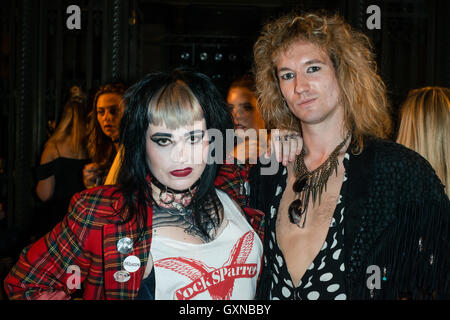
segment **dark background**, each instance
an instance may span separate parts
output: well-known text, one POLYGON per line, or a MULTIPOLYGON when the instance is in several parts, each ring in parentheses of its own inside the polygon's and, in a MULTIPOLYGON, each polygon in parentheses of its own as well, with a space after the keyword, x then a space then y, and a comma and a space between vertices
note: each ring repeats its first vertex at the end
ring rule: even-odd
POLYGON ((0 73, 0 202, 5 204, 6 217, 0 220, 0 258, 8 256, 15 260, 17 251, 29 242, 28 234, 36 204, 34 193, 35 182, 34 171, 39 161, 43 145, 48 137, 48 122, 58 120, 71 86, 77 84, 90 94, 101 83, 120 80, 130 84, 149 72, 164 70, 182 65, 192 66, 211 77, 224 94, 233 77, 252 69, 252 48, 263 23, 291 10, 307 11, 323 9, 341 14, 355 28, 364 32, 372 39, 376 52, 380 73, 387 85, 395 120, 398 107, 410 89, 429 85, 450 86, 450 28, 447 21, 450 13, 450 1, 390 0, 382 1, 346 0, 328 1, 324 0, 294 1, 288 0, 166 1, 142 0, 2 0, 0 7, 0 30, 1 36, 0 73), (81 7, 81 30, 68 30, 66 8, 73 3, 81 7), (367 6, 377 4, 381 9, 381 30, 367 30, 367 6))

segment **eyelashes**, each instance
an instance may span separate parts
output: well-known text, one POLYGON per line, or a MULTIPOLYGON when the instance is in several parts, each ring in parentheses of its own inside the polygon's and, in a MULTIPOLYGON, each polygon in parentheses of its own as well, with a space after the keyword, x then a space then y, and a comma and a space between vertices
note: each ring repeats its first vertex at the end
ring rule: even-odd
MULTIPOLYGON (((165 147, 170 145, 174 143, 174 141, 172 137, 159 137, 155 135, 149 138, 157 144, 162 147, 165 147)), ((205 135, 204 131, 200 132, 202 133, 191 134, 186 137, 185 136, 185 141, 190 144, 196 144, 202 141, 205 135)))
POLYGON ((167 146, 173 142, 168 138, 159 138, 151 137, 150 139, 154 142, 160 146, 167 146))
MULTIPOLYGON (((294 78, 295 78, 295 74, 292 72, 287 72, 280 75, 279 78, 283 80, 290 80, 294 78)), ((322 69, 321 66, 311 66, 306 69, 306 73, 310 74, 313 73, 320 71, 322 69)))
POLYGON ((318 71, 321 70, 321 67, 317 66, 312 66, 307 69, 307 73, 313 73, 318 71))

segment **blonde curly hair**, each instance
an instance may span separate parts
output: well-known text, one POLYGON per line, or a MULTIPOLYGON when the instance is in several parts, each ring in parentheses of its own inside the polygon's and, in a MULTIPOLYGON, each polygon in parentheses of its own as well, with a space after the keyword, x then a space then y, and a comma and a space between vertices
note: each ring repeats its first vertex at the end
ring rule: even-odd
POLYGON ((316 45, 327 53, 334 66, 336 78, 340 88, 340 100, 344 108, 344 114, 345 128, 352 130, 354 146, 353 152, 361 152, 363 145, 363 136, 367 135, 382 138, 388 138, 391 131, 391 120, 385 84, 377 73, 375 58, 369 38, 363 34, 354 30, 338 15, 329 16, 325 14, 308 13, 301 15, 290 13, 264 26, 261 34, 254 46, 254 70, 256 81, 256 91, 259 101, 262 115, 268 128, 274 128, 296 130, 300 130, 300 122, 289 110, 280 91, 275 64, 276 58, 293 44, 299 41, 305 41, 316 45))

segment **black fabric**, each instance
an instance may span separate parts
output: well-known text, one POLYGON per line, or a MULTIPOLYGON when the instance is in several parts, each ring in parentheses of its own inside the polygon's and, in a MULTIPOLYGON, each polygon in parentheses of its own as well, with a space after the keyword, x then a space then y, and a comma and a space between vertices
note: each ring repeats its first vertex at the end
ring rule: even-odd
POLYGON ((155 272, 153 267, 152 270, 149 276, 141 281, 141 283, 136 300, 155 300, 155 272))
POLYGON ((39 165, 36 169, 36 174, 37 180, 43 180, 55 174, 55 161, 51 161, 51 162, 45 164, 39 165))
MULTIPOLYGON (((349 164, 344 163, 348 178, 348 195, 344 200, 345 211, 344 230, 344 252, 346 272, 346 293, 348 299, 398 299, 402 298, 425 299, 448 299, 450 295, 450 201, 444 190, 443 186, 429 163, 417 153, 393 142, 371 138, 365 138, 363 151, 359 154, 351 153, 351 147, 346 151, 351 154, 349 164), (368 287, 367 282, 370 275, 367 270, 372 265, 382 271, 383 278, 380 289, 368 287)), ((251 173, 256 178, 251 182, 252 198, 250 202, 267 215, 270 209, 271 195, 275 193, 282 169, 271 177, 257 177, 257 173, 251 173)), ((264 260, 263 269, 257 295, 259 299, 267 297, 271 274, 268 266, 274 258, 268 255, 264 260)))
POLYGON ((67 212, 68 207, 71 197, 76 193, 85 189, 83 181, 82 171, 85 165, 89 163, 90 159, 76 159, 60 157, 44 165, 40 165, 37 169, 37 176, 40 181, 53 175, 55 178, 54 192, 50 200, 39 205, 34 220, 35 229, 38 234, 42 235, 51 230, 64 216, 67 212))

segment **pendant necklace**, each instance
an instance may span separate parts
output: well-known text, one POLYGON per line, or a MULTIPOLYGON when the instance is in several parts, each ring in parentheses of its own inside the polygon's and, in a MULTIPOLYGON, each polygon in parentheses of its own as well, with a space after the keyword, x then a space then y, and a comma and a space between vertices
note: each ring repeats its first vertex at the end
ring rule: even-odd
POLYGON ((300 154, 296 158, 294 168, 296 179, 295 183, 293 185, 293 190, 296 194, 296 198, 290 205, 288 209, 289 219, 291 223, 296 224, 299 228, 304 228, 305 224, 310 197, 312 198, 313 207, 318 200, 320 206, 321 196, 326 189, 327 183, 330 176, 335 172, 337 177, 338 161, 338 156, 341 150, 345 145, 351 134, 349 132, 346 137, 331 153, 326 161, 313 171, 309 172, 304 162, 305 148, 303 148, 300 154))

